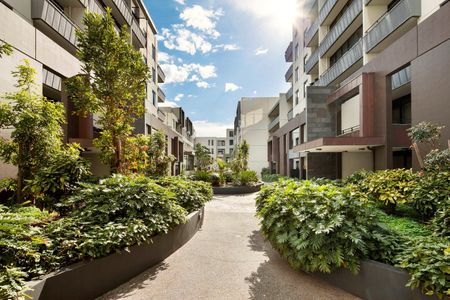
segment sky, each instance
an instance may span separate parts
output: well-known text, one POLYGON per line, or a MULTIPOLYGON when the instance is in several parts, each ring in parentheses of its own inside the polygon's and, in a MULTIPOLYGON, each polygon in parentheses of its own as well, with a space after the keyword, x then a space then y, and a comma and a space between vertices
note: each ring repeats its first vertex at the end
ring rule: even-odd
POLYGON ((288 90, 289 86, 284 80, 284 75, 289 66, 284 59, 284 53, 292 37, 292 24, 295 0, 144 0, 158 31, 159 62, 166 75, 166 82, 162 87, 165 92, 168 105, 181 106, 194 123, 197 136, 225 136, 225 128, 232 128, 237 104, 241 97, 252 97, 275 96, 288 90))

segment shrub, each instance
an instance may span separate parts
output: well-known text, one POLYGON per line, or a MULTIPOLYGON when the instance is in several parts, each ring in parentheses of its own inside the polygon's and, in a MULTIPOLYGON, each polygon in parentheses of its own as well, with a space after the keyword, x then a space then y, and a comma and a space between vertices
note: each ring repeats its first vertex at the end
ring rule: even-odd
POLYGON ((211 185, 208 183, 197 181, 184 180, 178 177, 166 177, 157 180, 157 184, 166 188, 175 194, 175 199, 179 205, 185 209, 190 213, 198 210, 204 206, 206 202, 210 201, 213 196, 211 185))
POLYGON ((271 175, 271 171, 270 168, 263 168, 261 171, 261 177, 263 177, 267 175, 271 175))
POLYGON ((288 177, 276 174, 263 174, 262 177, 262 181, 265 182, 276 182, 280 180, 281 179, 291 179, 288 177))
POLYGON ((407 285, 412 288, 421 288, 422 292, 427 295, 436 295, 441 298, 445 295, 450 297, 450 244, 449 240, 430 237, 418 239, 412 239, 406 246, 404 250, 398 257, 398 266, 406 270, 412 276, 407 285))
POLYGON ((429 219, 433 217, 439 207, 448 201, 450 193, 450 172, 425 172, 423 176, 418 177, 417 184, 412 194, 412 205, 417 212, 425 219, 429 219))
POLYGON ((264 187, 257 198, 257 216, 261 218, 262 231, 276 249, 296 268, 300 268, 308 272, 319 271, 329 273, 334 269, 341 267, 347 268, 354 272, 358 271, 360 258, 369 257, 370 253, 379 249, 379 243, 386 239, 385 230, 378 226, 376 215, 372 212, 367 203, 361 201, 351 193, 349 189, 338 187, 330 184, 320 185, 310 181, 297 182, 290 180, 280 182, 268 187, 264 187))
POLYGON ((450 149, 446 149, 441 151, 437 149, 435 149, 428 153, 425 157, 424 162, 425 170, 433 172, 438 172, 449 171, 450 169, 450 149))
POLYGON ((0 203, 6 204, 15 202, 14 201, 14 194, 17 187, 17 180, 10 178, 3 178, 1 179, 0 180, 0 203))
POLYGON ((350 184, 359 185, 372 173, 365 170, 360 170, 347 177, 343 180, 343 184, 350 184))
POLYGON ((450 239, 450 198, 447 198, 447 203, 443 205, 442 206, 437 212, 435 217, 432 222, 432 228, 435 234, 438 236, 450 239))
POLYGON ((235 177, 234 183, 237 185, 246 186, 250 186, 255 184, 258 183, 259 180, 256 172, 251 170, 247 170, 243 171, 240 171, 235 177))
POLYGON ((207 172, 209 171, 204 171, 200 170, 198 171, 196 171, 193 176, 193 179, 197 181, 201 181, 205 182, 210 183, 212 182, 211 173, 207 172))
POLYGON ((210 181, 213 186, 220 186, 221 184, 221 179, 222 181, 220 174, 218 173, 211 173, 210 176, 210 180, 212 181, 210 181))
POLYGON ((411 197, 412 192, 415 187, 414 175, 412 170, 400 169, 394 169, 390 170, 384 170, 373 173, 369 173, 366 178, 361 181, 359 190, 360 190, 362 196, 366 197, 368 200, 376 203, 381 202, 385 204, 385 205, 394 206, 399 203, 406 203, 411 197))
POLYGON ((46 228, 48 236, 53 239, 56 246, 52 254, 63 259, 62 264, 89 257, 96 258, 105 256, 113 252, 122 250, 129 246, 145 242, 150 238, 158 234, 167 232, 175 226, 185 221, 186 211, 176 203, 175 194, 158 185, 154 181, 144 177, 116 175, 110 178, 103 180, 98 184, 84 184, 82 189, 75 195, 70 197, 66 204, 74 207, 73 211, 68 217, 52 223, 46 228))

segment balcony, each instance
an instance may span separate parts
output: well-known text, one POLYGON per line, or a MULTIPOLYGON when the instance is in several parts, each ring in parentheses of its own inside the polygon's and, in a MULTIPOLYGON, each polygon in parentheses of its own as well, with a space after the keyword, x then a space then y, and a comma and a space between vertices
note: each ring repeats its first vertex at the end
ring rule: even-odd
POLYGON ((417 22, 417 18, 421 16, 421 0, 402 0, 393 8, 383 16, 369 29, 364 37, 364 45, 366 53, 374 53, 382 51, 392 42, 415 26, 417 22))
POLYGON ((317 17, 314 22, 306 29, 304 34, 305 44, 308 47, 316 46, 318 43, 318 36, 319 20, 317 17))
POLYGON ((146 48, 146 35, 140 27, 139 25, 139 21, 134 18, 133 19, 132 27, 133 37, 136 37, 136 39, 134 38, 132 39, 139 42, 138 48, 146 48))
POLYGON ((166 96, 162 89, 158 87, 157 94, 158 98, 158 102, 160 103, 164 103, 166 99, 166 96))
POLYGON ((320 77, 319 82, 319 86, 325 86, 329 85, 334 82, 342 75, 359 61, 363 59, 363 44, 361 39, 348 51, 330 68, 320 77))
POLYGON ((293 87, 292 87, 287 91, 286 96, 286 98, 288 102, 292 101, 293 99, 293 87))
POLYGON ((104 3, 108 6, 112 8, 112 12, 111 12, 114 17, 120 24, 121 25, 126 24, 131 27, 133 20, 133 16, 131 10, 131 9, 127 4, 125 0, 104 0, 104 3))
POLYGON ((288 46, 288 47, 285 52, 285 61, 288 62, 293 62, 293 42, 291 41, 288 46))
POLYGON ((330 14, 333 9, 337 3, 339 1, 337 0, 326 0, 326 1, 321 8, 319 12, 319 23, 321 24, 325 23, 324 22, 330 14))
POLYGON ((313 68, 318 65, 319 57, 319 53, 318 49, 316 49, 307 60, 305 64, 305 70, 306 74, 310 74, 317 73, 317 70, 314 71, 316 72, 312 72, 313 70, 318 68, 313 68))
POLYGON ((34 22, 35 26, 70 52, 75 53, 77 44, 76 31, 76 26, 67 16, 48 0, 34 0, 32 3, 32 7, 31 16, 34 22))
POLYGON ((106 13, 106 12, 102 5, 96 0, 91 0, 88 7, 89 11, 95 13, 100 14, 102 15, 106 13))
POLYGON ((159 64, 157 68, 158 79, 158 83, 162 84, 163 83, 165 82, 166 77, 164 72, 160 66, 159 64))
POLYGON ((269 123, 268 128, 269 132, 271 132, 279 128, 279 118, 278 116, 275 118, 269 123))
POLYGON ((291 109, 288 113, 287 117, 288 115, 288 121, 292 120, 293 118, 293 109, 291 109))
POLYGON ((411 82, 411 75, 410 66, 407 67, 395 73, 391 76, 391 86, 392 90, 399 88, 408 83, 411 82))
POLYGON ((353 3, 348 7, 344 13, 337 22, 333 28, 332 28, 321 42, 319 48, 319 54, 321 58, 326 54, 332 52, 331 50, 336 49, 342 45, 345 41, 362 23, 362 16, 360 22, 354 22, 361 14, 363 8, 361 0, 353 0, 353 3), (347 29, 354 29, 352 30, 347 30, 350 31, 346 34, 347 29), (339 39, 342 43, 336 43, 339 39))
POLYGON ((160 110, 157 111, 158 118, 161 122, 165 122, 166 116, 166 114, 160 110))
POLYGON ((291 65, 287 71, 285 75, 285 78, 286 82, 292 82, 293 76, 293 64, 291 64, 291 65))

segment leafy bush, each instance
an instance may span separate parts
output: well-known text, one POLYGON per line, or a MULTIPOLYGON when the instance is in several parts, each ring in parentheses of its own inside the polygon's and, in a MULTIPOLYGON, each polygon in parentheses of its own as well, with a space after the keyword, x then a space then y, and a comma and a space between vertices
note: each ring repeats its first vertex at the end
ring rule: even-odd
POLYGON ((258 183, 259 180, 256 172, 251 170, 243 170, 245 171, 240 171, 240 172, 236 174, 234 182, 237 185, 246 186, 250 186, 255 184, 258 183))
POLYGON ((271 170, 268 168, 263 168, 261 171, 261 177, 263 177, 267 175, 271 175, 271 170))
POLYGON ((412 194, 412 205, 417 212, 425 219, 429 219, 433 217, 439 207, 449 200, 450 190, 450 172, 425 172, 422 177, 418 177, 417 184, 412 194))
POLYGON ((175 194, 175 199, 179 205, 185 209, 190 213, 198 210, 204 206, 206 202, 210 201, 212 199, 213 195, 212 189, 210 184, 205 182, 184 180, 178 177, 166 177, 157 180, 157 184, 166 188, 175 194))
POLYGON ((379 220, 387 226, 391 232, 398 236, 405 237, 402 239, 404 242, 406 237, 408 239, 413 238, 426 237, 432 235, 432 231, 425 225, 414 220, 406 217, 402 217, 389 215, 382 211, 377 210, 377 215, 379 220))
POLYGON ((220 174, 218 173, 211 173, 210 176, 211 184, 214 186, 220 186, 223 179, 222 179, 220 174))
POLYGON ((0 179, 0 203, 6 204, 15 202, 14 201, 14 194, 17 187, 17 182, 15 179, 9 178, 4 178, 0 179))
MULTIPOLYGON (((257 215, 261 218, 262 231, 280 253, 296 268, 300 268, 308 272, 319 271, 329 273, 336 268, 342 267, 347 268, 354 272, 358 271, 360 258, 370 257, 371 252, 376 252, 387 237, 383 228, 379 227, 375 213, 369 208, 368 204, 353 195, 349 189, 338 187, 330 184, 320 185, 310 181, 297 182, 290 180, 278 182, 273 185, 264 187, 257 198, 257 215)), ((389 247, 388 243, 383 246, 389 247)))
POLYGON ((398 257, 398 266, 406 270, 412 276, 407 285, 412 288, 421 288, 422 292, 427 295, 436 295, 441 298, 445 295, 450 297, 450 244, 449 240, 430 237, 419 239, 412 239, 406 246, 402 252, 398 257))
POLYGON ((447 198, 447 203, 443 205, 442 206, 437 212, 435 217, 432 222, 432 228, 435 234, 438 236, 450 239, 450 197, 447 198))
POLYGON ((437 149, 434 149, 429 153, 425 156, 424 163, 425 169, 428 171, 434 172, 438 172, 449 171, 450 169, 450 149, 446 149, 441 151, 437 149))
POLYGON ((373 173, 368 173, 365 179, 360 182, 360 195, 375 203, 380 202, 384 203, 386 205, 394 206, 399 203, 406 203, 411 197, 415 184, 414 175, 412 170, 400 169, 393 169, 391 170, 384 170, 373 173))
POLYGON ((193 176, 193 180, 207 182, 207 183, 211 183, 212 182, 211 173, 207 171, 199 170, 200 171, 196 171, 193 176))
POLYGON ((22 271, 20 268, 4 266, 0 266, 0 299, 15 299, 21 297, 25 297, 26 285, 25 279, 28 275, 27 273, 22 271))
POLYGON ((265 182, 276 182, 280 180, 281 179, 289 179, 289 177, 284 176, 276 174, 263 174, 262 177, 262 181, 265 182))
POLYGON ((47 235, 54 240, 56 246, 52 254, 63 259, 60 263, 65 264, 69 262, 89 257, 98 258, 133 245, 143 243, 153 236, 167 232, 175 226, 185 221, 186 211, 176 203, 175 194, 158 185, 154 181, 144 177, 116 175, 110 178, 103 180, 98 184, 85 184, 77 194, 69 198, 66 204, 72 206, 74 210, 68 217, 52 223, 46 229, 47 235))
POLYGON ((372 173, 365 170, 361 170, 356 172, 351 175, 346 177, 343 181, 344 184, 350 184, 359 185, 372 173))

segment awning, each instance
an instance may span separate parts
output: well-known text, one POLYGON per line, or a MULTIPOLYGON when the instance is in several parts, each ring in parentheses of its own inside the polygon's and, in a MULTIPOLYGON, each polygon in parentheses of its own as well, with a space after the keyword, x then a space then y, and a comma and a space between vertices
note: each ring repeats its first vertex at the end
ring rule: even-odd
POLYGON ((323 137, 294 147, 294 152, 316 153, 325 152, 365 152, 370 151, 370 148, 384 145, 384 138, 380 137, 323 137))

